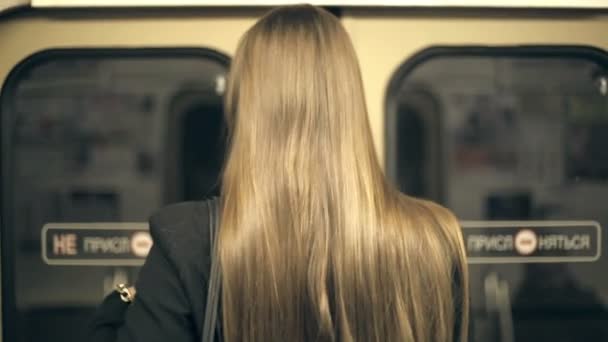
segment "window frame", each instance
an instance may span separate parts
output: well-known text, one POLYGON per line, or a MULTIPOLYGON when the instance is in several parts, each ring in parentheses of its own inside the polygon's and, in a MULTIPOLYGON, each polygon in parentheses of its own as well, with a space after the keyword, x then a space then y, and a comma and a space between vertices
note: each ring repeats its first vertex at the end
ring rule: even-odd
POLYGON ((145 47, 141 48, 119 47, 49 48, 34 53, 24 58, 12 68, 1 87, 0 92, 0 187, 2 190, 0 196, 0 281, 2 288, 1 296, 0 320, 0 341, 11 341, 16 340, 17 329, 15 287, 14 281, 15 269, 14 260, 8 259, 15 254, 14 240, 15 236, 13 229, 9 229, 13 224, 14 203, 12 201, 15 189, 11 182, 13 173, 12 164, 14 159, 13 144, 14 133, 5 128, 12 127, 15 121, 13 99, 22 75, 32 69, 49 61, 61 59, 88 59, 111 58, 123 59, 148 57, 149 58, 191 58, 196 57, 214 61, 224 66, 229 70, 231 59, 229 55, 212 48, 191 47, 145 47))
MULTIPOLYGON (((396 168, 397 164, 396 158, 398 150, 397 145, 397 138, 398 134, 396 127, 398 117, 399 95, 405 80, 416 68, 434 58, 457 57, 468 57, 533 58, 564 58, 581 59, 592 61, 608 71, 608 51, 601 48, 587 45, 522 45, 500 46, 472 45, 436 45, 421 50, 403 61, 396 69, 391 76, 388 84, 384 101, 384 152, 384 165, 387 176, 391 181, 398 183, 398 177, 396 168)), ((438 184, 443 185, 445 177, 445 170, 443 158, 445 153, 440 143, 439 150, 440 160, 436 163, 440 168, 438 184)), ((445 202, 445 193, 441 193, 439 198, 433 199, 441 202, 445 202)), ((443 107, 437 98, 439 108, 443 107)), ((437 121, 442 122, 442 114, 437 121)))

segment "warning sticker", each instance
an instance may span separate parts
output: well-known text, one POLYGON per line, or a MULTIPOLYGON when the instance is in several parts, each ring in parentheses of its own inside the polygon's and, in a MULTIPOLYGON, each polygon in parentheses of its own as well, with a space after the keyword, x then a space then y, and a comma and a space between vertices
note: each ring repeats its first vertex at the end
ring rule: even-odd
POLYGON ((41 239, 42 245, 42 257, 45 263, 52 265, 72 265, 123 266, 142 266, 153 243, 149 233, 147 223, 107 223, 48 223, 43 227, 41 239))
POLYGON ((598 222, 592 221, 465 221, 461 223, 469 263, 515 263, 538 262, 592 262, 598 260, 601 254, 601 228, 598 222))

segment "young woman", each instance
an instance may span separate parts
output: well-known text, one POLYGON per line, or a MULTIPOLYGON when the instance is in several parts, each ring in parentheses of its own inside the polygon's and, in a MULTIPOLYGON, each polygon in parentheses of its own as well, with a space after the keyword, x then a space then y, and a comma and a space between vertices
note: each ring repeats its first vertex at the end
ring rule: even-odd
POLYGON ((357 59, 349 37, 338 19, 321 8, 304 5, 277 8, 262 18, 242 38, 231 67, 225 110, 230 131, 230 147, 223 175, 219 210, 220 222, 214 254, 210 252, 210 215, 215 215, 208 202, 184 203, 167 207, 152 217, 150 227, 155 243, 136 283, 137 295, 132 304, 123 304, 116 293, 106 298, 93 324, 92 339, 112 341, 200 341, 204 321, 211 261, 217 261, 221 275, 220 324, 223 341, 466 341, 468 320, 468 276, 463 243, 458 222, 448 210, 436 204, 408 197, 388 184, 375 155, 357 59))

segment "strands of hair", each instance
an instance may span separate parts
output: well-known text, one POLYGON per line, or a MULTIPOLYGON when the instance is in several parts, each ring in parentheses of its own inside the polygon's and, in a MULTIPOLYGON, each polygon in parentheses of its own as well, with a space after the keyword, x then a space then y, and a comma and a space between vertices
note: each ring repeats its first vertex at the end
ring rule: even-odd
POLYGON ((348 35, 337 18, 326 10, 306 5, 277 8, 258 21, 242 38, 232 65, 226 100, 226 114, 230 129, 230 149, 223 176, 221 227, 219 235, 218 252, 223 278, 222 305, 225 341, 466 341, 468 320, 468 275, 462 238, 457 220, 448 210, 436 204, 402 195, 386 181, 375 154, 356 54, 348 35))

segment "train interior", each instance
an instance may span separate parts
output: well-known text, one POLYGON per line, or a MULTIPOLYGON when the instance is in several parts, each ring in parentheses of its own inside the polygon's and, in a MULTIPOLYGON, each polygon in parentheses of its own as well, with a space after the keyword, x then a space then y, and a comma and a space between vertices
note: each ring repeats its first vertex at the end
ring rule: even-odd
MULTIPOLYGON (((384 148, 381 154, 387 176, 405 193, 434 200, 452 209, 461 220, 476 222, 595 222, 599 228, 593 239, 596 257, 571 261, 566 258, 501 262, 471 262, 470 267, 471 296, 471 341, 525 342, 530 341, 608 341, 608 235, 603 230, 608 224, 605 198, 608 190, 608 41, 602 46, 559 44, 472 46, 434 42, 410 55, 402 55, 381 87, 383 101, 382 118, 384 135, 376 138, 384 148)), ((138 266, 94 265, 53 265, 43 259, 41 229, 46 223, 119 222, 146 222, 150 214, 166 204, 188 200, 199 200, 220 193, 219 175, 225 150, 226 129, 222 112, 222 100, 231 54, 210 44, 200 47, 179 43, 121 47, 110 44, 46 47, 11 64, 0 95, 2 184, 1 220, 2 258, 2 341, 80 341, 89 318, 101 300, 118 282, 132 282, 137 276, 138 266)), ((371 56, 362 57, 364 80, 373 80, 365 63, 371 56)), ((360 11, 345 21, 354 21, 360 11)))
MULTIPOLYGON (((520 53, 507 58, 513 51, 481 53, 477 55, 460 54, 457 50, 432 54, 404 77, 396 94, 393 132, 394 154, 393 175, 403 191, 438 200, 454 210, 458 217, 479 220, 533 220, 552 221, 593 218, 604 225, 608 219, 602 197, 607 190, 608 155, 602 146, 607 145, 605 117, 608 104, 604 77, 606 69, 588 59, 568 57, 565 51, 558 57, 520 53)), ((604 258, 592 263, 471 264, 473 339, 481 341, 602 341, 608 339, 606 327, 606 297, 601 295, 608 285, 604 270, 608 267, 604 258)))

